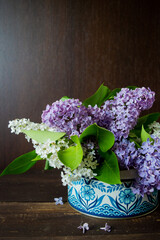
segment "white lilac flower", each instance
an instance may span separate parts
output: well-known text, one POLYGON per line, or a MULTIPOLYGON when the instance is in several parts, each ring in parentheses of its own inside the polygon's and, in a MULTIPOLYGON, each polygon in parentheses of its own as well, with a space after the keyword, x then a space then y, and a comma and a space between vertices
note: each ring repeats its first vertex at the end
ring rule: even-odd
POLYGON ((53 154, 49 157, 47 157, 48 163, 49 161, 49 166, 55 168, 59 169, 63 167, 64 165, 63 164, 59 159, 57 153, 53 154))
POLYGON ((111 226, 106 223, 105 222, 105 226, 100 228, 102 230, 109 232, 111 232, 111 226))
POLYGON ((58 197, 60 198, 54 198, 55 204, 58 205, 58 204, 63 205, 62 197, 58 197))
MULTIPOLYGON (((8 128, 12 129, 11 130, 11 133, 14 133, 18 135, 19 134, 23 132, 21 131, 28 130, 39 130, 43 131, 45 130, 53 132, 57 130, 55 128, 51 128, 46 125, 47 124, 41 123, 35 123, 30 121, 30 119, 23 118, 21 119, 17 119, 10 121, 9 120, 8 128)), ((29 142, 30 138, 26 136, 26 138, 29 142)))
POLYGON ((97 174, 92 171, 95 169, 96 169, 98 163, 97 162, 95 155, 95 151, 96 150, 92 149, 94 142, 92 145, 90 142, 90 148, 87 149, 85 145, 85 148, 83 145, 84 156, 82 161, 79 166, 75 170, 71 171, 71 169, 67 167, 65 167, 64 165, 63 170, 61 173, 62 183, 64 186, 70 184, 68 185, 72 185, 72 181, 76 181, 81 179, 83 177, 90 179, 95 177, 97 174))
MULTIPOLYGON (((63 165, 59 159, 57 154, 61 147, 66 148, 70 147, 69 146, 68 140, 67 142, 65 138, 63 138, 55 142, 48 140, 44 143, 39 143, 33 140, 32 141, 34 149, 35 147, 35 152, 43 159, 45 159, 49 161, 49 165, 52 167, 57 168, 61 168, 63 165)), ((55 131, 55 128, 51 128, 46 125, 47 124, 42 123, 40 124, 31 122, 29 119, 22 118, 24 119, 18 119, 11 121, 9 121, 9 123, 8 127, 11 128, 11 132, 18 134, 25 130, 38 130, 45 131, 43 130, 51 131, 55 131)), ((26 136, 27 140, 29 140, 31 139, 26 136)))
POLYGON ((84 223, 83 225, 79 224, 81 225, 76 228, 81 229, 83 230, 83 234, 87 231, 85 230, 89 230, 89 226, 88 223, 84 223))
POLYGON ((94 142, 90 141, 87 143, 82 145, 83 149, 84 156, 83 159, 84 167, 90 168, 92 169, 96 169, 96 168, 98 164, 96 158, 96 154, 97 146, 94 142))
POLYGON ((28 119, 22 118, 24 119, 17 119, 10 121, 9 120, 8 128, 12 129, 11 130, 11 134, 12 133, 18 134, 21 133, 22 129, 24 129, 30 124, 30 120, 28 119))
POLYGON ((94 177, 98 174, 94 173, 93 174, 93 170, 89 168, 81 167, 85 164, 82 162, 78 167, 78 168, 72 171, 71 170, 71 169, 64 166, 63 169, 63 171, 61 173, 62 184, 65 186, 68 185, 72 185, 73 180, 74 181, 77 181, 81 179, 83 177, 89 179, 95 178, 94 177))
POLYGON ((149 127, 153 133, 152 134, 156 137, 160 138, 160 123, 155 121, 153 123, 149 125, 149 127))
POLYGON ((62 138, 55 142, 48 140, 44 143, 38 143, 34 144, 34 147, 37 154, 38 155, 42 158, 48 160, 50 166, 58 169, 62 167, 63 165, 61 161, 59 160, 58 155, 58 151, 62 148, 60 147, 66 148, 70 147, 69 146, 68 142, 64 141, 64 139, 62 138))
MULTIPOLYGON (((95 173, 94 174, 92 169, 95 169, 97 165, 97 161, 95 157, 94 143, 91 142, 87 144, 87 147, 84 146, 83 149, 85 153, 82 161, 78 168, 73 171, 70 169, 64 166, 62 162, 59 160, 57 152, 63 147, 63 149, 67 149, 69 146, 69 142, 64 138, 61 139, 55 142, 48 140, 44 143, 37 143, 36 141, 32 140, 35 150, 36 154, 40 156, 43 160, 44 159, 48 160, 50 166, 54 168, 63 168, 63 172, 61 173, 63 186, 64 185, 71 184, 72 181, 78 180, 83 176, 89 179, 90 179, 97 175, 95 173)), ((18 134, 24 130, 46 130, 44 129, 50 130, 48 131, 53 130, 53 129, 42 123, 43 124, 37 124, 33 123, 28 119, 17 119, 9 122, 9 128, 10 126, 12 132, 14 132, 18 134)))

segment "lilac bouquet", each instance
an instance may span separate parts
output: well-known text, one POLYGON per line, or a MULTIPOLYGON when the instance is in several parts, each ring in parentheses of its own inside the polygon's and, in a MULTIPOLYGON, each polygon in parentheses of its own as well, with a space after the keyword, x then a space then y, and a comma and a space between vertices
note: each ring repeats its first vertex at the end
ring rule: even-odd
POLYGON ((84 177, 89 179, 94 178, 110 184, 121 184, 120 174, 120 170, 126 170, 135 169, 137 172, 137 176, 134 180, 133 192, 140 194, 149 193, 153 192, 155 188, 160 189, 160 124, 156 121, 160 118, 160 113, 153 113, 140 117, 141 112, 151 108, 155 99, 155 93, 148 88, 128 87, 122 89, 118 88, 111 91, 110 89, 102 84, 96 92, 89 98, 82 102, 78 99, 70 98, 66 96, 46 107, 42 114, 42 124, 34 123, 27 119, 18 119, 8 122, 12 132, 17 134, 24 133, 26 138, 32 141, 35 150, 19 157, 7 166, 1 174, 1 176, 8 174, 19 174, 24 172, 31 168, 35 163, 41 160, 46 160, 45 169, 56 168, 62 168, 61 175, 63 185, 71 184, 74 181, 84 177))

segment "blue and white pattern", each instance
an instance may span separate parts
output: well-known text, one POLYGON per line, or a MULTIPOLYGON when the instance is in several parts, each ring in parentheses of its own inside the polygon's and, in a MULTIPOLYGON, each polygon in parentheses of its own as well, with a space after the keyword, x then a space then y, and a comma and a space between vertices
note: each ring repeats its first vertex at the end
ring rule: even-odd
POLYGON ((131 187, 133 182, 125 182, 121 184, 110 185, 94 179, 90 180, 87 180, 83 178, 79 181, 72 182, 72 185, 68 186, 68 201, 71 206, 82 213, 97 217, 108 218, 122 218, 133 217, 143 215, 153 211, 157 207, 158 203, 158 192, 156 189, 152 194, 143 196, 133 193, 131 187))
POLYGON ((87 201, 93 200, 95 197, 95 193, 94 189, 87 185, 83 186, 81 188, 81 197, 85 199, 87 201))

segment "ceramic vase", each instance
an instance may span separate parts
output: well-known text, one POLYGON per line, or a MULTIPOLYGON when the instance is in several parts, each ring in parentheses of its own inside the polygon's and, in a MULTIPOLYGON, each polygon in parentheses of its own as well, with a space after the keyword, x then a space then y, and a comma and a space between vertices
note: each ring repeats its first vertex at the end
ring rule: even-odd
POLYGON ((132 193, 132 185, 133 181, 131 180, 123 181, 122 184, 117 184, 111 185, 100 181, 95 179, 88 180, 82 177, 81 180, 72 182, 72 185, 68 186, 68 201, 71 206, 76 210, 82 213, 93 217, 106 218, 130 218, 145 215, 151 212, 157 208, 158 204, 158 191, 156 190, 149 195, 145 194, 143 197, 140 195, 132 193))

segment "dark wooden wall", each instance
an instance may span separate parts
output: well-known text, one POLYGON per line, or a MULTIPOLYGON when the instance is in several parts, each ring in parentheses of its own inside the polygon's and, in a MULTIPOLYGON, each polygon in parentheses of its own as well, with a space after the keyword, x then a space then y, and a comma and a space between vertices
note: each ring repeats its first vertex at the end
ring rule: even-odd
POLYGON ((7 127, 9 120, 25 117, 37 122, 41 121, 41 113, 47 103, 51 104, 54 101, 64 95, 77 98, 84 99, 95 91, 102 82, 111 88, 120 87, 130 85, 147 86, 156 91, 156 102, 153 107, 152 111, 159 111, 160 99, 159 87, 160 83, 160 1, 148 0, 0 0, 0 168, 3 168, 16 157, 32 149, 32 145, 27 143, 23 136, 18 136, 11 134, 7 127))

